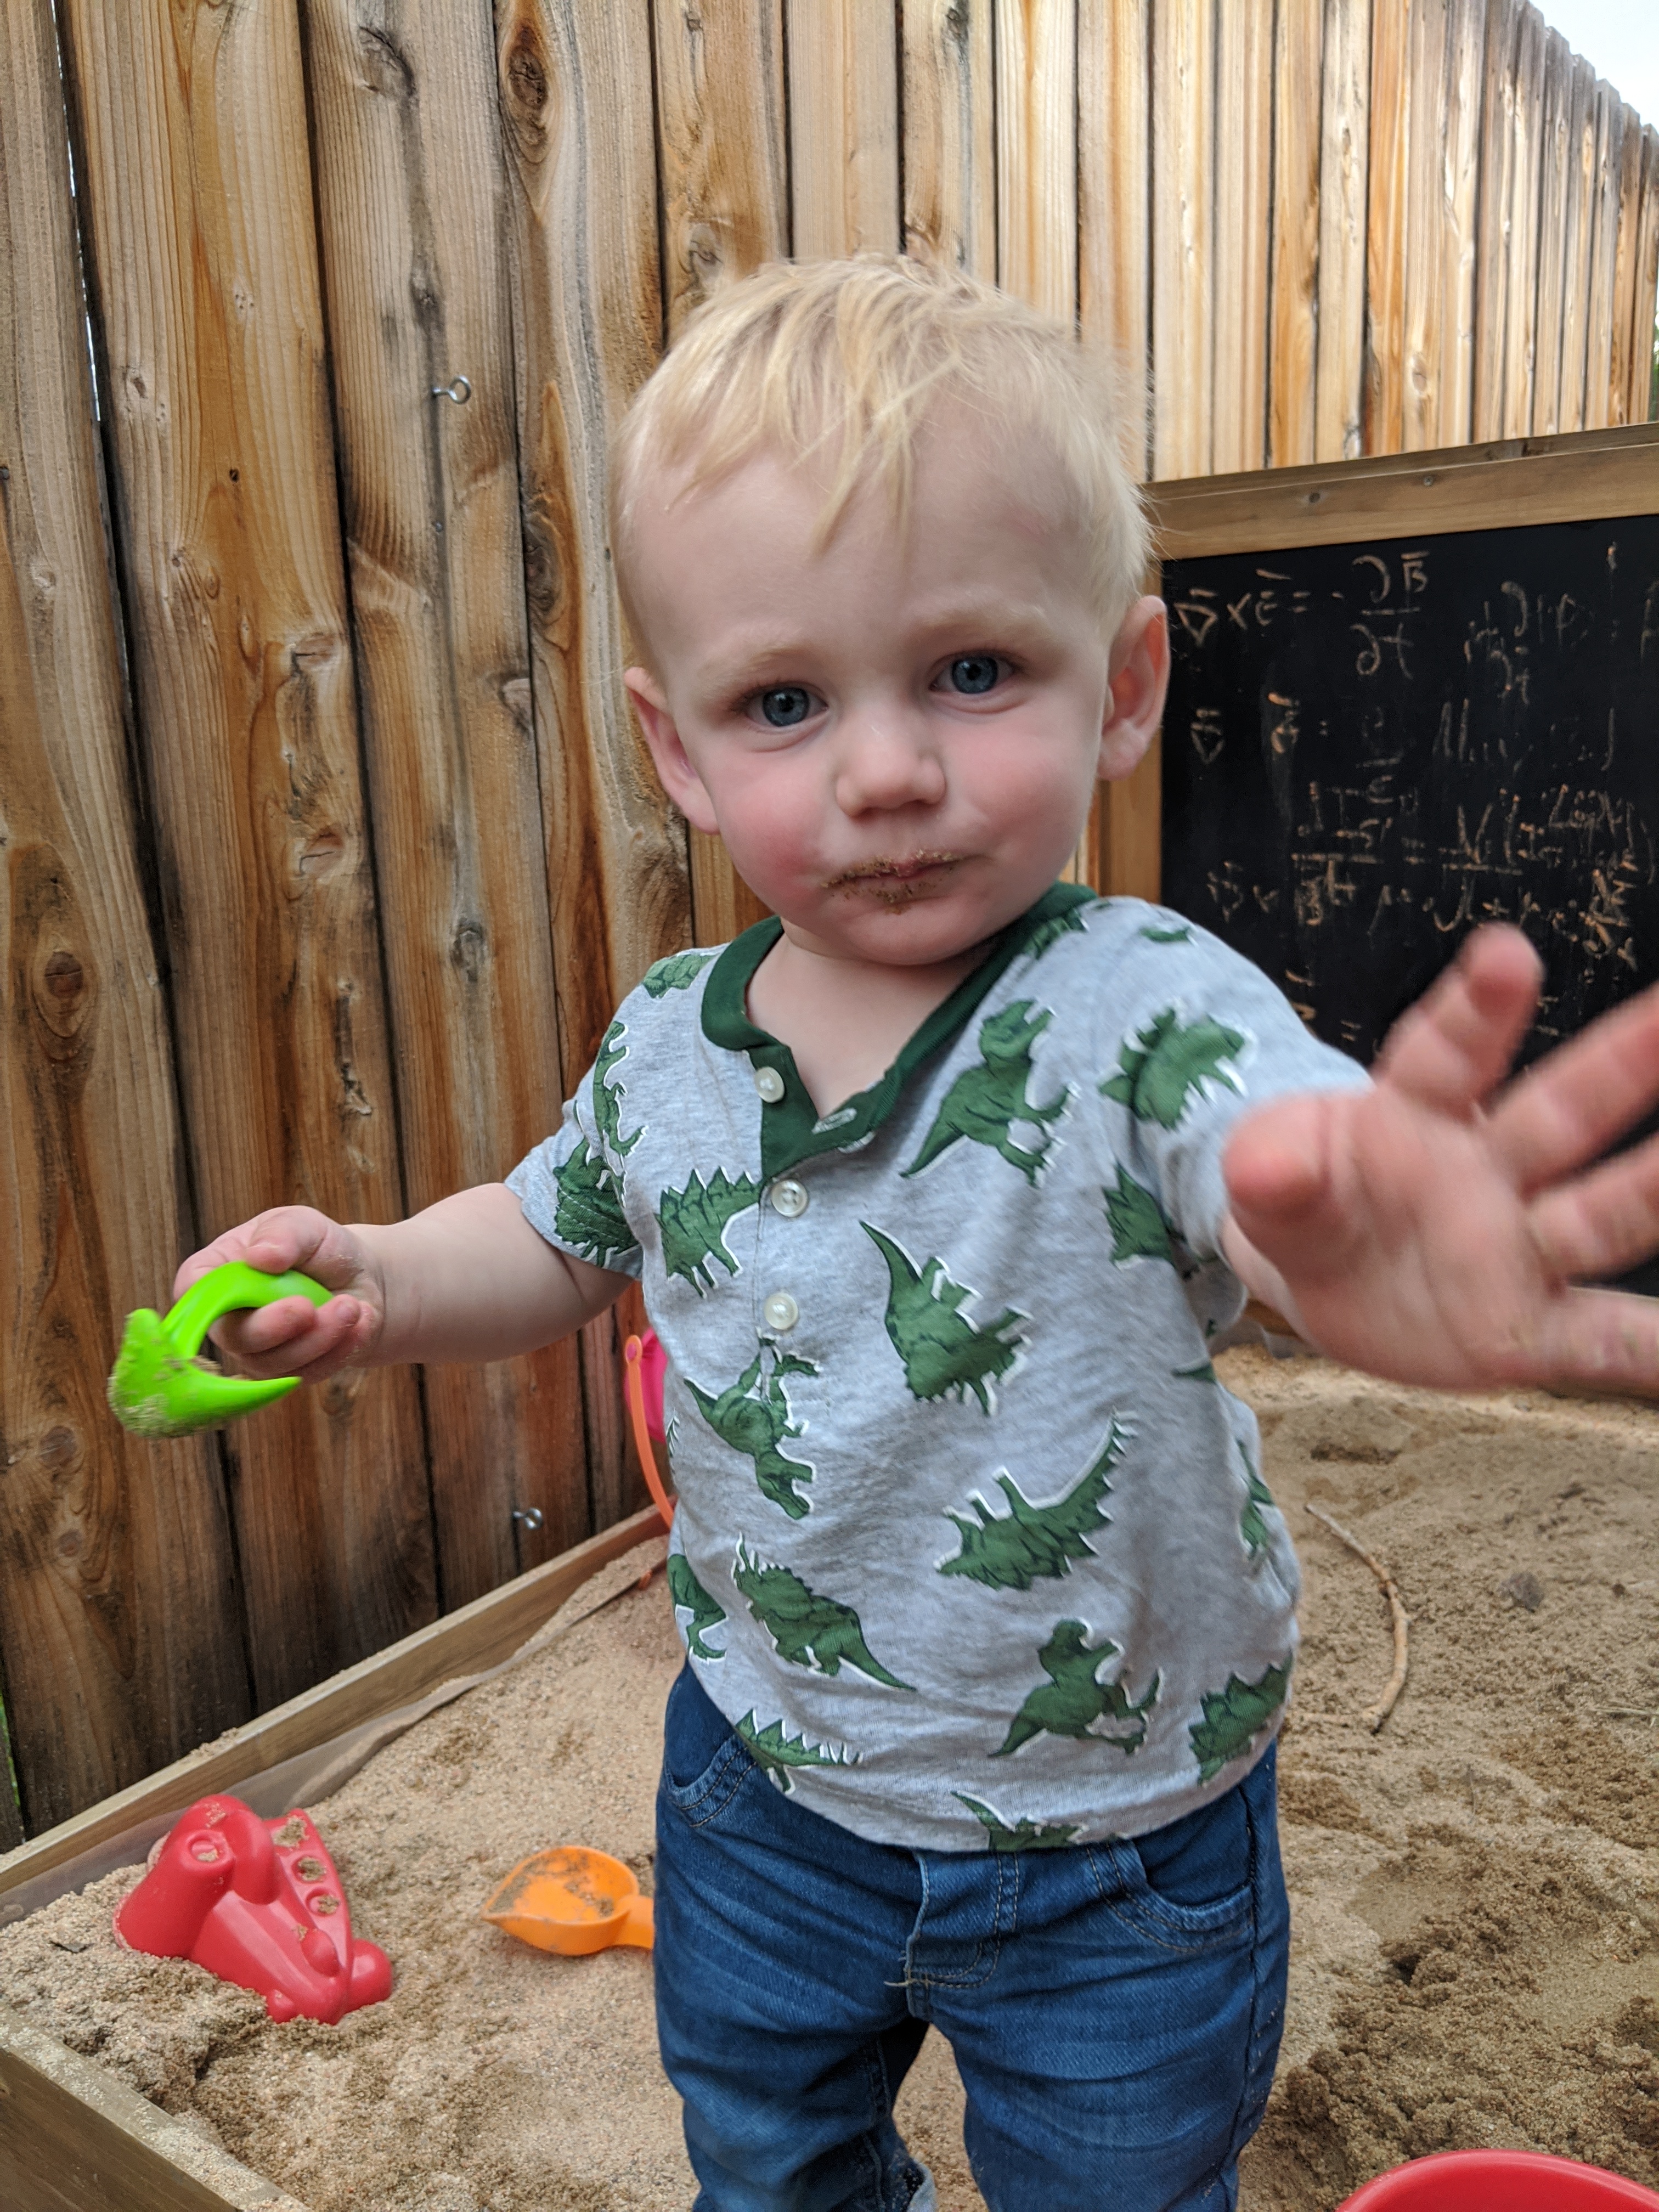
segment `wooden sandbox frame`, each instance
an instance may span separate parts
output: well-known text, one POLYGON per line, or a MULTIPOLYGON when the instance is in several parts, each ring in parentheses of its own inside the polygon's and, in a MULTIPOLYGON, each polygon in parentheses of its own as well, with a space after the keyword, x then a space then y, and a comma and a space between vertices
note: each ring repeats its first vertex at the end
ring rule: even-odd
MULTIPOLYGON (((665 1528, 654 1506, 637 1514, 328 1680, 33 1840, 0 1863, 0 1924, 145 1853, 156 1826, 207 1793, 235 1789, 421 1700, 447 1683, 479 1674, 510 1658, 592 1574, 665 1528)), ((275 2184, 231 2160, 221 2187, 199 2179, 178 2157, 197 2141, 186 2130, 95 2063, 77 2057, 6 2007, 0 2005, 0 2202, 8 2212, 222 2212, 275 2202, 284 2194, 275 2184)))

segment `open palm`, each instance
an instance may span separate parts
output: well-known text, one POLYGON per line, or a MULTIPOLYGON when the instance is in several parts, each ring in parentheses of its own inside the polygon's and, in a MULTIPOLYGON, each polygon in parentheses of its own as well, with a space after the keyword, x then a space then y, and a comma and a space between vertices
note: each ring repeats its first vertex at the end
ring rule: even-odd
POLYGON ((1518 930, 1491 927, 1473 935, 1453 967, 1390 1033, 1370 1092, 1299 1097, 1262 1108, 1235 1132, 1224 1164, 1232 1209, 1225 1240, 1229 1258, 1252 1290, 1282 1309, 1328 1354, 1395 1380, 1454 1389, 1554 1383, 1659 1394, 1659 1300, 1586 1286, 1586 1279, 1619 1273, 1659 1249, 1659 1137, 1609 1161, 1601 1156, 1659 1099, 1659 986, 1646 991, 1511 1081, 1509 1070, 1536 1007, 1540 963, 1518 930))

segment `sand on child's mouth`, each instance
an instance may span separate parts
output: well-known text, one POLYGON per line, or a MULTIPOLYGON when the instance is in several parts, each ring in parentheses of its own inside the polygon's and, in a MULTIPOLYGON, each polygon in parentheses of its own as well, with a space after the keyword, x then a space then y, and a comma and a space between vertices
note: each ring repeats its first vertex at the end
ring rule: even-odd
MULTIPOLYGON (((1659 1412, 1528 1395, 1464 1401, 1368 1382, 1339 1368, 1237 1350, 1218 1364, 1263 1418, 1265 1474, 1291 1522, 1307 1572, 1296 1705, 1280 1756, 1283 1844, 1296 1921, 1285 2047, 1266 2124, 1243 2164, 1249 2212, 1325 2212, 1373 2172, 1426 2151, 1492 2143, 1527 2146, 1587 2160, 1659 2186, 1659 1412), (1392 1661, 1388 1607, 1369 1571, 1302 1510, 1321 1504, 1393 1571, 1412 1616, 1409 1685, 1379 1736, 1363 1725, 1392 1661)), ((137 1873, 120 1873, 0 1933, 0 1997, 322 2212, 516 2212, 684 2208, 694 2193, 674 2099, 655 2057, 649 1954, 629 1949, 568 1960, 530 1950, 481 1921, 477 1909, 520 1858, 554 1844, 590 1844, 623 1859, 648 1892, 661 1707, 680 1659, 664 1581, 630 1589, 659 1541, 580 1589, 538 1655, 421 1723, 315 1810, 360 1931, 386 1946, 398 1972, 393 1999, 331 2027, 268 2021, 262 2002, 189 1966, 122 1952, 110 1916, 137 1873)), ((945 2047, 932 2035, 900 2101, 900 2124, 937 2175, 942 2212, 980 2209, 961 2147, 961 2093, 945 2047)))

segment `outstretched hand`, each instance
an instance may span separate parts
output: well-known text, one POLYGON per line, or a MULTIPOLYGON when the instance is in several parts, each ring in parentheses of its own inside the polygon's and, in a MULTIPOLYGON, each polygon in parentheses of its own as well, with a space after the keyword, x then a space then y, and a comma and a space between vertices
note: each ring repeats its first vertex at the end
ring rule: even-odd
POLYGON ((1224 1164, 1231 1204, 1224 1249, 1240 1277, 1328 1355, 1393 1380, 1458 1389, 1554 1383, 1659 1395, 1659 1300, 1584 1286, 1584 1279, 1620 1273, 1659 1249, 1659 1136, 1609 1161, 1601 1156, 1659 1099, 1659 985, 1615 1011, 1512 1081, 1508 1072, 1536 1008, 1540 964, 1519 930, 1493 926, 1472 935, 1454 965, 1390 1033, 1370 1092, 1299 1096, 1263 1107, 1235 1130, 1224 1164))
POLYGON ((210 1331, 213 1340, 234 1361, 238 1372, 260 1378, 295 1374, 313 1383, 349 1364, 362 1364, 374 1350, 385 1319, 385 1290, 379 1267, 359 1237, 312 1207, 293 1206, 273 1208, 226 1232, 181 1263, 173 1288, 175 1299, 213 1267, 240 1260, 268 1274, 297 1269, 337 1294, 320 1310, 302 1296, 283 1298, 260 1309, 226 1316, 210 1331))

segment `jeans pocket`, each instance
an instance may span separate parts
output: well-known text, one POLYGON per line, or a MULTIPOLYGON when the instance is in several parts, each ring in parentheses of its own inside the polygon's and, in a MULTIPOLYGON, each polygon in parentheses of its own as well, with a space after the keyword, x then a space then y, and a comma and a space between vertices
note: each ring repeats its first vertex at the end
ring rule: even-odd
POLYGON ((1255 1915, 1253 1887, 1248 1864, 1237 1870, 1243 1878, 1212 1899, 1196 1901, 1161 1894, 1148 1878, 1146 1866, 1133 1840, 1091 1847, 1091 1857, 1103 1899, 1118 1918, 1146 1939, 1161 1948, 1189 1955, 1232 1948, 1251 1935, 1255 1915))
POLYGON ((756 1762, 735 1731, 703 1691, 688 1665, 672 1687, 665 1712, 664 1758, 659 1796, 693 1827, 702 1827, 719 1816, 750 1772, 757 1771, 756 1762))

